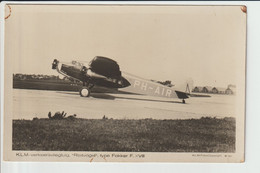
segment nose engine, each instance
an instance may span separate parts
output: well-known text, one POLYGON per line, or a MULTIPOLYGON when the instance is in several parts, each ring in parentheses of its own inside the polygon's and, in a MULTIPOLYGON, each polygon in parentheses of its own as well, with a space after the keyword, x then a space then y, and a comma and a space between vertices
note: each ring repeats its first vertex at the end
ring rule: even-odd
POLYGON ((58 65, 59 61, 56 59, 55 58, 52 64, 52 69, 56 69, 58 65))

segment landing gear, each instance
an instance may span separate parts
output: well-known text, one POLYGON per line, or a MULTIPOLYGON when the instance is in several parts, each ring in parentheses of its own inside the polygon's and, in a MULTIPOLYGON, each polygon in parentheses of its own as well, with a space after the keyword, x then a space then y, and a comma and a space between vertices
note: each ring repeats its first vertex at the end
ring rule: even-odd
POLYGON ((79 93, 81 97, 89 97, 91 90, 94 86, 94 84, 89 82, 83 82, 83 86, 80 90, 79 93))
POLYGON ((183 105, 184 104, 186 103, 184 98, 182 101, 183 105))
POLYGON ((81 97, 89 97, 90 93, 90 89, 86 87, 84 87, 80 89, 80 93, 79 91, 81 97))

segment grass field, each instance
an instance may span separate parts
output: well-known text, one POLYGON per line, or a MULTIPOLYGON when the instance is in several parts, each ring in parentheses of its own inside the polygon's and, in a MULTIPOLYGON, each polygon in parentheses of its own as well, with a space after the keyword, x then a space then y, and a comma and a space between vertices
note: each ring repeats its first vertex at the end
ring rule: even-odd
POLYGON ((204 117, 200 119, 176 120, 164 120, 144 119, 140 120, 94 119, 67 119, 55 120, 47 119, 25 120, 13 120, 13 150, 30 150, 53 151, 108 151, 163 152, 235 152, 235 118, 226 118, 220 119, 204 117))

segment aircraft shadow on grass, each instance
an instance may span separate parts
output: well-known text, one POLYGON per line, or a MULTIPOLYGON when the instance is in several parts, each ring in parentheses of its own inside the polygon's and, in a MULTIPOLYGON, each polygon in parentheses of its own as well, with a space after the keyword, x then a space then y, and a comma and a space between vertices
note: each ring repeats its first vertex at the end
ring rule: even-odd
MULTIPOLYGON (((140 98, 124 97, 112 95, 105 93, 91 93, 90 98, 93 97, 91 98, 102 99, 111 100, 120 99, 133 100, 144 101, 159 102, 170 103, 174 103, 183 104, 182 102, 178 101, 171 101, 154 99, 140 98)), ((78 97, 78 93, 76 92, 58 92, 56 93, 60 93, 72 95, 77 95, 78 97)), ((142 97, 142 95, 137 95, 140 97, 142 97)), ((119 93, 118 95, 120 95, 119 93)))

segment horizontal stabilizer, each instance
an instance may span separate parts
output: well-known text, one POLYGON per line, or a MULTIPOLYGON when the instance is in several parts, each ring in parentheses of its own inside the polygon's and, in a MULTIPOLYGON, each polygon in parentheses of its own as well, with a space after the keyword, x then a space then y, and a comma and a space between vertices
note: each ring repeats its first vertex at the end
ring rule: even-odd
POLYGON ((188 96, 185 92, 177 91, 175 89, 176 95, 177 93, 178 98, 183 99, 190 98, 188 96))

